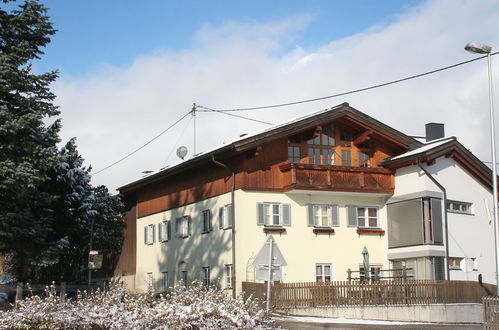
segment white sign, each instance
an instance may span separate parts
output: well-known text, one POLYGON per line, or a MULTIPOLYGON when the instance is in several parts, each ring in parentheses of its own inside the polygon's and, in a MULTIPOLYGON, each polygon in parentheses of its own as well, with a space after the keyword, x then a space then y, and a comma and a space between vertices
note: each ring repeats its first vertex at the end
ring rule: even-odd
POLYGON ((263 265, 268 265, 269 254, 270 244, 273 244, 272 249, 272 264, 275 265, 286 266, 287 263, 282 254, 276 242, 269 236, 266 241, 261 248, 255 258, 252 264, 253 266, 258 268, 258 266, 263 265))

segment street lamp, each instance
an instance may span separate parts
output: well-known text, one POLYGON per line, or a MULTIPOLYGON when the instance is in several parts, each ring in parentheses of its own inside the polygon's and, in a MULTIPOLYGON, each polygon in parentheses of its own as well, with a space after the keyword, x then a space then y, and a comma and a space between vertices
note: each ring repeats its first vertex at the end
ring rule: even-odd
POLYGON ((495 138, 493 99, 492 81, 491 60, 491 52, 492 48, 490 46, 474 42, 470 42, 465 46, 465 50, 477 54, 487 54, 488 64, 489 95, 490 120, 491 140, 492 162, 492 178, 494 222, 495 232, 495 245, 496 267, 496 276, 497 292, 499 296, 499 253, 498 249, 499 227, 498 201, 497 178, 496 161, 495 138))

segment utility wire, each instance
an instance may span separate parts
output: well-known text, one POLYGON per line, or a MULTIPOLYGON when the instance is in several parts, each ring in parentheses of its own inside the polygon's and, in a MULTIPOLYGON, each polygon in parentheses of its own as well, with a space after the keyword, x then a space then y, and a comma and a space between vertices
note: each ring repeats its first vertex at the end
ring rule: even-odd
POLYGON ((115 165, 121 162, 139 151, 151 143, 165 133, 176 125, 186 117, 191 114, 192 111, 190 111, 187 113, 167 128, 158 134, 141 146, 123 157, 120 159, 107 166, 92 174, 94 176, 115 165))
MULTIPOLYGON (((190 117, 188 121, 185 125, 182 131, 177 140, 173 146, 167 157, 163 163, 163 166, 166 166, 168 161, 173 153, 175 149, 175 148, 179 143, 179 142, 183 137, 188 127, 192 120, 192 117, 190 117)), ((192 114, 192 111, 191 112, 192 114)))
MULTIPOLYGON (((310 99, 278 104, 263 106, 242 108, 220 109, 212 109, 199 105, 196 107, 203 109, 212 110, 210 111, 229 112, 245 111, 254 110, 258 110, 288 106, 312 102, 338 97, 365 91, 382 87, 405 81, 436 73, 476 61, 487 57, 487 55, 479 57, 473 59, 451 65, 430 71, 415 75, 371 86, 354 90, 331 95, 310 99)), ((492 56, 498 54, 499 52, 495 52, 490 54, 492 56)))
POLYGON ((196 111, 203 112, 215 112, 231 116, 248 120, 265 124, 269 125, 273 125, 275 124, 259 120, 252 118, 246 117, 239 115, 232 114, 222 110, 218 110, 212 109, 206 107, 196 106, 206 110, 198 110, 196 111))

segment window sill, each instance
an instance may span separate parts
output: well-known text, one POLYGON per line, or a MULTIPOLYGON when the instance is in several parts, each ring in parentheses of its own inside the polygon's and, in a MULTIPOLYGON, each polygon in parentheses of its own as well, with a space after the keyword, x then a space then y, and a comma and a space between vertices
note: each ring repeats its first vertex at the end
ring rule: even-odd
POLYGON ((378 228, 357 228, 357 233, 360 234, 376 234, 380 235, 380 236, 385 234, 385 230, 378 228))
POLYGON ((281 227, 265 227, 264 226, 263 231, 265 234, 272 233, 278 233, 280 234, 286 231, 286 229, 281 227))
POLYGON ((314 227, 313 229, 313 233, 317 235, 318 234, 329 234, 335 233, 334 229, 333 228, 325 227, 314 227))

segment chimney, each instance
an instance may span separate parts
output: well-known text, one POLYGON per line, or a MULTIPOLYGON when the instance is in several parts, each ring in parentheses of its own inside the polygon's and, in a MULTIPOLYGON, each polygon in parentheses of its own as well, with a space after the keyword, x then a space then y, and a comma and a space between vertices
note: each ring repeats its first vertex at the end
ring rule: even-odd
POLYGON ((445 137, 444 128, 444 124, 440 123, 429 123, 425 125, 425 130, 426 142, 429 142, 433 140, 443 138, 445 137))

